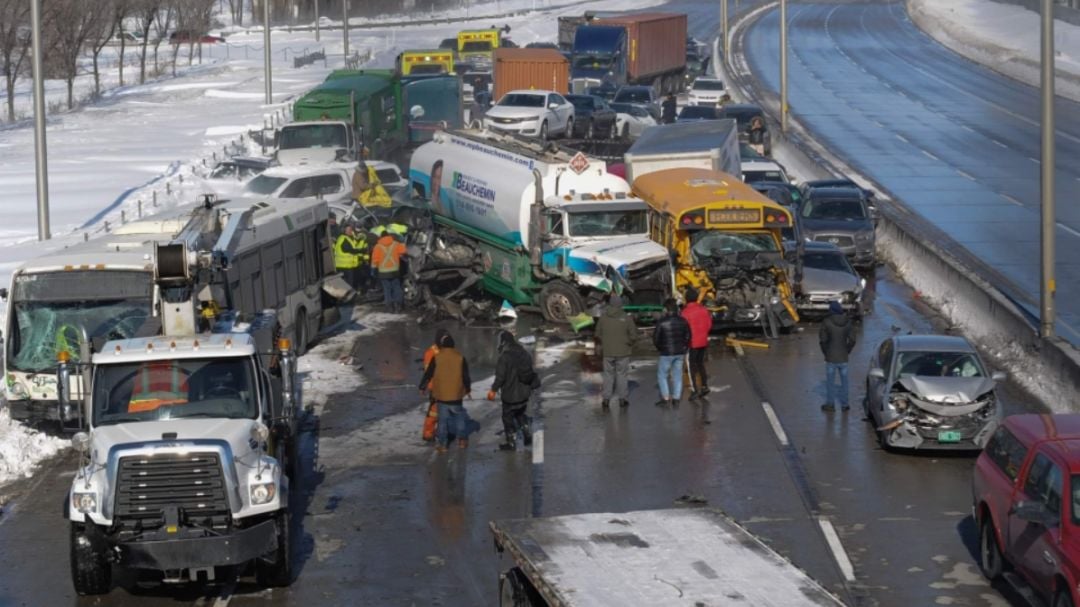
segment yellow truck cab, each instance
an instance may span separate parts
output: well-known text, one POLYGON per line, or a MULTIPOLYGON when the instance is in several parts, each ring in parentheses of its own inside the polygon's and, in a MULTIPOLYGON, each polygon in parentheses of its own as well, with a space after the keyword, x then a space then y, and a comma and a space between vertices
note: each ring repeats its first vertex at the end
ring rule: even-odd
POLYGON ((481 71, 491 68, 493 60, 493 53, 500 45, 500 29, 484 29, 482 30, 463 30, 458 33, 458 61, 472 65, 472 70, 481 71))
POLYGON ((705 169, 676 168, 658 171, 638 177, 633 183, 633 194, 644 200, 650 208, 650 238, 669 249, 675 263, 675 284, 681 294, 691 285, 700 292, 700 301, 713 313, 715 321, 724 326, 760 327, 772 336, 798 322, 798 317, 785 265, 782 230, 791 226, 794 218, 791 212, 762 195, 732 175, 705 169))
POLYGON ((398 55, 396 63, 396 69, 402 76, 415 75, 441 75, 454 74, 454 51, 445 49, 435 49, 433 50, 407 50, 398 55))

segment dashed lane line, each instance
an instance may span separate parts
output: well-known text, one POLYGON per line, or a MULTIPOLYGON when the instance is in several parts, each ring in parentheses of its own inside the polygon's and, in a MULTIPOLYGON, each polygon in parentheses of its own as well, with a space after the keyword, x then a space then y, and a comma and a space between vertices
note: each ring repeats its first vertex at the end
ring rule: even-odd
POLYGON ((932 153, 926 150, 921 150, 922 154, 934 161, 941 161, 939 160, 941 159, 932 153))
POLYGON ((909 143, 908 139, 902 135, 898 133, 894 134, 897 139, 905 143, 909 143))
POLYGON ((823 516, 818 516, 817 520, 832 554, 843 575, 848 582, 853 582, 856 580, 853 565, 833 525, 830 520, 823 516))
POLYGON ((1056 222, 1056 226, 1074 236, 1080 237, 1080 232, 1060 222, 1056 222))
POLYGON ((975 177, 959 169, 954 169, 957 174, 971 181, 976 181, 975 177))
POLYGON ((1000 194, 1004 199, 1014 205, 1022 207, 1024 206, 1019 200, 1012 196, 1007 194, 1000 194))
POLYGON ((773 431, 781 445, 785 447, 789 446, 789 440, 771 404, 767 402, 762 402, 761 405, 773 431))
POLYGON ((532 449, 532 463, 536 465, 544 464, 544 430, 540 429, 534 432, 532 440, 533 440, 532 449))

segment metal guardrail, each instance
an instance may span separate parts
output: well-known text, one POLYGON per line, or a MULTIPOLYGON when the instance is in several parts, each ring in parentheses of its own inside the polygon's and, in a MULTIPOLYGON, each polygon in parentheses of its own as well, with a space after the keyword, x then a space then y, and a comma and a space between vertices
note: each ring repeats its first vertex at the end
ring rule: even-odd
POLYGON ((313 64, 317 61, 321 61, 326 62, 326 56, 325 49, 311 52, 295 57, 293 62, 294 68, 298 68, 313 64))

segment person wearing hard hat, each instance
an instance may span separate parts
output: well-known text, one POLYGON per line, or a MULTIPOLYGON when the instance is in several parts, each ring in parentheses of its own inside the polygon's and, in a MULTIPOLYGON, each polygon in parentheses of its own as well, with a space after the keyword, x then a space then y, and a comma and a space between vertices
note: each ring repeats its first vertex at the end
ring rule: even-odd
POLYGON ((371 275, 378 277, 383 289, 384 303, 390 312, 399 312, 403 309, 404 303, 401 281, 401 269, 402 257, 406 255, 406 248, 402 241, 406 227, 400 224, 391 224, 387 227, 379 226, 372 231, 379 237, 372 251, 371 266, 371 275))
POLYGON ((333 251, 334 255, 335 269, 340 272, 347 283, 356 290, 361 280, 360 274, 361 268, 367 256, 367 247, 362 238, 357 236, 354 226, 350 223, 346 223, 342 231, 336 240, 333 251))

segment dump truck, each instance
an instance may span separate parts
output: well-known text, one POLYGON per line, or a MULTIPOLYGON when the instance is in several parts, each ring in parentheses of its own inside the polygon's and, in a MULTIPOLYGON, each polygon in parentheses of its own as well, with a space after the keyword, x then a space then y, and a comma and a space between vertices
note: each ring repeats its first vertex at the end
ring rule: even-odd
POLYGON ((494 86, 493 100, 497 101, 506 93, 512 90, 548 90, 566 94, 569 86, 569 63, 563 54, 554 49, 534 48, 499 48, 494 54, 493 82, 494 86))
POLYGON ((565 322, 595 307, 608 293, 624 293, 628 310, 649 313, 659 309, 666 298, 673 295, 673 276, 667 250, 649 239, 645 203, 628 195, 629 186, 623 179, 607 173, 605 163, 568 150, 483 131, 436 132, 434 139, 415 150, 410 167, 410 186, 418 204, 430 217, 430 222, 410 231, 409 273, 404 283, 407 300, 424 301, 431 295, 449 297, 474 284, 512 304, 537 308, 549 322, 565 322))
POLYGON ((626 152, 624 156, 627 180, 632 183, 636 178, 649 173, 672 168, 699 168, 722 172, 741 178, 741 160, 737 125, 733 119, 722 119, 657 125, 646 129, 626 152))
POLYGON ((410 143, 415 144, 428 140, 435 127, 453 128, 462 124, 463 116, 461 83, 454 75, 425 75, 402 77, 389 70, 334 70, 324 82, 306 94, 294 104, 294 122, 284 125, 278 132, 276 158, 282 164, 321 164, 343 160, 357 160, 361 150, 366 148, 369 157, 396 162, 404 161, 410 143))
POLYGON ((708 508, 681 508, 619 513, 590 513, 551 517, 494 521, 489 524, 497 553, 508 556, 513 565, 499 576, 499 605, 506 607, 595 607, 641 605, 684 607, 732 605, 802 607, 843 607, 843 603, 828 590, 720 510, 708 508))
POLYGON ((79 459, 63 511, 70 528, 71 578, 79 595, 108 594, 119 569, 155 570, 166 583, 214 581, 224 574, 223 568, 252 563, 258 584, 272 587, 289 585, 292 579, 289 491, 297 460, 295 362, 287 340, 266 348, 253 333, 267 334, 271 323, 261 322, 254 330, 108 341, 91 359, 76 363, 61 357, 56 375, 62 404, 67 407, 73 378, 93 387, 76 404, 83 429, 71 438, 79 459))
POLYGON ((683 14, 659 13, 644 13, 595 19, 576 29, 571 58, 571 90, 576 93, 585 93, 590 88, 607 84, 617 86, 629 84, 650 85, 660 94, 675 93, 685 86, 687 15, 683 14))

